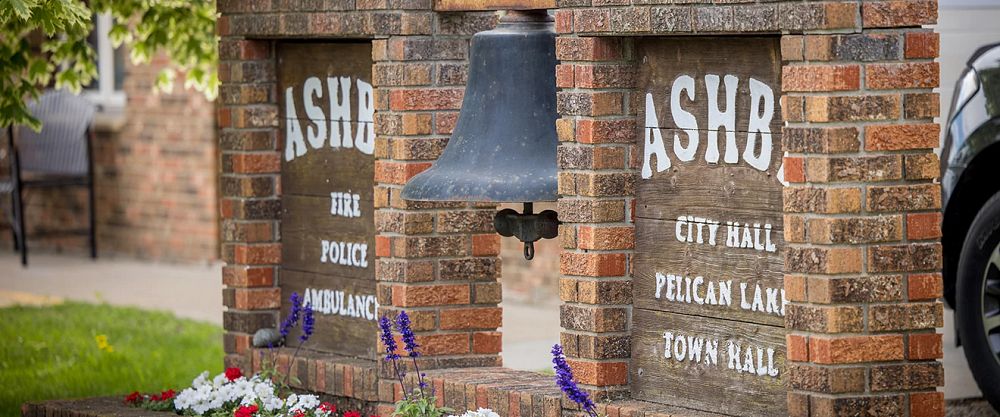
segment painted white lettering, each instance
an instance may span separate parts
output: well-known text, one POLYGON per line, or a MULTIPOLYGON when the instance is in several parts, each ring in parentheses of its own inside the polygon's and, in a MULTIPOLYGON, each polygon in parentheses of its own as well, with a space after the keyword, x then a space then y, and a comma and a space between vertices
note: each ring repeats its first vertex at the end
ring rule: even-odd
POLYGON ((719 110, 718 95, 719 75, 710 74, 705 76, 708 99, 707 149, 705 155, 706 162, 714 164, 719 162, 718 128, 725 128, 726 140, 724 162, 729 163, 738 163, 738 152, 736 142, 736 117, 735 100, 738 84, 738 77, 731 75, 726 75, 724 79, 725 85, 726 112, 719 110))
POLYGON ((776 252, 776 246, 772 242, 771 238, 772 228, 771 224, 765 224, 765 250, 768 252, 776 252))
POLYGON ((293 95, 293 87, 288 87, 285 92, 285 121, 286 126, 285 161, 291 161, 297 157, 304 156, 307 150, 294 104, 295 102, 293 95))
POLYGON ((753 243, 751 234, 748 225, 744 224, 742 229, 743 231, 743 237, 739 248, 753 248, 753 243))
POLYGON ((351 127, 350 95, 351 77, 327 77, 327 85, 329 96, 330 118, 330 141, 329 145, 331 148, 346 147, 350 147, 351 127))
POLYGON ((732 281, 730 280, 725 282, 721 281, 719 283, 719 305, 723 305, 728 306, 732 305, 732 281))
POLYGON ((363 153, 369 155, 373 154, 375 143, 374 116, 373 87, 369 84, 359 79, 357 80, 358 96, 358 128, 357 133, 354 139, 354 144, 357 149, 363 153))
POLYGON ((687 336, 688 352, 688 360, 692 362, 696 363, 701 361, 702 349, 704 345, 704 339, 700 337, 687 336))
POLYGON ((692 296, 695 302, 700 305, 704 305, 705 301, 699 294, 699 287, 703 284, 704 280, 703 276, 698 276, 692 281, 692 286, 693 290, 692 291, 693 295, 692 296))
POLYGON ((675 292, 675 275, 671 274, 667 276, 667 296, 666 296, 669 301, 676 301, 675 292))
POLYGON ((770 87, 756 79, 750 78, 751 108, 747 140, 742 158, 751 166, 761 171, 767 171, 771 161, 772 153, 772 137, 769 125, 773 117, 774 109, 774 94, 770 87), (759 132, 761 140, 760 153, 755 155, 756 141, 759 132), (763 101, 763 109, 761 109, 761 101, 763 101))
POLYGON ((705 299, 707 304, 714 305, 718 305, 719 303, 715 291, 715 284, 713 281, 709 281, 706 295, 705 299))
POLYGON ((695 98, 695 83, 693 78, 687 75, 681 75, 674 80, 671 90, 670 98, 671 110, 675 125, 683 129, 687 135, 688 139, 686 147, 681 145, 679 134, 675 133, 674 137, 673 148, 674 153, 680 161, 692 161, 698 148, 699 142, 699 137, 698 122, 694 115, 681 107, 680 102, 682 92, 686 91, 687 99, 693 101, 695 98))
POLYGON ((320 262, 363 268, 367 268, 368 264, 367 257, 367 250, 368 246, 366 243, 338 242, 321 240, 321 251, 320 262))
POLYGON ((740 360, 741 347, 733 342, 729 340, 727 350, 728 368, 732 370, 736 370, 737 372, 742 373, 742 368, 740 360))
POLYGON ((320 106, 317 106, 314 100, 323 98, 322 82, 316 77, 310 77, 305 80, 303 87, 303 102, 306 114, 311 124, 306 129, 306 137, 308 142, 312 149, 317 149, 322 147, 327 137, 327 127, 326 116, 320 106))
POLYGON ((747 282, 741 282, 740 285, 741 298, 740 303, 740 307, 745 310, 751 310, 751 304, 747 300, 746 290, 747 288, 747 282))
POLYGON ((727 222, 727 236, 726 247, 739 247, 739 224, 732 222, 727 222))
POLYGON ((718 340, 712 340, 705 343, 705 356, 704 361, 705 365, 718 366, 718 340))
POLYGON ((774 288, 766 288, 766 313, 780 315, 780 308, 778 304, 778 289, 774 288))
POLYGON ((675 337, 673 344, 673 353, 675 360, 679 361, 683 361, 687 353, 688 346, 687 345, 687 340, 683 337, 675 337))
POLYGON ((705 225, 706 219, 698 217, 694 217, 694 221, 697 225, 697 232, 696 243, 700 244, 704 244, 703 233, 703 229, 705 225))
POLYGON ((716 240, 717 233, 720 223, 716 221, 710 221, 709 226, 708 224, 709 230, 709 241, 710 245, 715 246, 717 245, 716 240))
POLYGON ((652 95, 651 93, 647 93, 645 97, 645 126, 644 124, 645 137, 643 149, 643 163, 641 171, 641 177, 645 179, 651 178, 653 173, 650 164, 651 156, 656 155, 656 171, 661 172, 670 168, 671 164, 666 152, 656 113, 652 95))
POLYGON ((777 377, 779 374, 779 369, 775 365, 774 354, 775 356, 775 350, 772 348, 768 348, 767 351, 768 364, 767 365, 767 375, 771 377, 777 377))
POLYGON ((750 311, 754 311, 763 312, 764 310, 763 300, 762 293, 760 285, 756 285, 755 287, 753 300, 750 311))

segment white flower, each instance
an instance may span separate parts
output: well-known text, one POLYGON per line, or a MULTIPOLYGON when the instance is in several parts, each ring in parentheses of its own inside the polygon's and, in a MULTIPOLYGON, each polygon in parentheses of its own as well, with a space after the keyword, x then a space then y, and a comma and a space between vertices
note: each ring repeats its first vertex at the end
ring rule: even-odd
POLYGON ((286 405, 290 413, 294 414, 295 411, 301 411, 305 412, 315 408, 321 403, 316 395, 301 395, 291 394, 286 401, 286 405))
POLYGON ((497 413, 490 409, 484 408, 480 408, 475 411, 467 411, 460 416, 456 415, 448 416, 451 417, 501 417, 497 413))
MULTIPOLYGON (((270 380, 262 380, 259 376, 255 375, 249 378, 243 377, 230 381, 222 374, 216 376, 209 381, 206 371, 192 381, 192 386, 181 391, 174 400, 174 407, 178 412, 183 413, 201 415, 209 414, 220 409, 227 404, 239 404, 244 405, 261 404, 262 410, 279 415, 291 415, 298 411, 305 413, 313 413, 320 417, 328 417, 326 413, 319 412, 317 408, 320 404, 319 398, 314 395, 303 395, 291 394, 285 401, 275 394, 275 387, 270 380)), ((498 417, 495 413, 491 416, 484 415, 479 417, 498 417)))

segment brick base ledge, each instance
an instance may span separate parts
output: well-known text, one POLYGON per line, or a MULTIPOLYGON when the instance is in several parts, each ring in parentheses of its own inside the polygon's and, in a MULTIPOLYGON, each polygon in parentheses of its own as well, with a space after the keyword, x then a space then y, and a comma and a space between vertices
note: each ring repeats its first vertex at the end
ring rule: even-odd
POLYGON ((23 417, 51 417, 55 416, 64 417, 162 417, 177 416, 171 412, 157 412, 129 406, 123 403, 124 396, 104 397, 68 400, 58 400, 24 404, 21 408, 23 417))
MULTIPOLYGON (((434 391, 440 405, 448 406, 460 414, 466 410, 485 408, 493 409, 502 417, 557 417, 582 415, 578 407, 563 396, 555 384, 553 376, 498 367, 445 369, 426 371, 427 382, 434 391)), ((290 373, 298 379, 297 389, 363 402, 360 408, 376 411, 379 416, 391 417, 394 402, 402 397, 402 391, 397 380, 378 378, 380 362, 311 352, 300 352, 290 373)), ((708 417, 714 414, 654 403, 632 400, 599 401, 598 412, 607 417, 708 417)), ((281 369, 287 369, 292 352, 290 348, 277 351, 277 357, 272 359, 270 350, 251 350, 248 356, 230 355, 227 359, 227 366, 239 366, 246 371, 259 371, 262 361, 275 359, 281 369)), ((404 382, 409 388, 416 386, 416 375, 410 374, 404 382)))

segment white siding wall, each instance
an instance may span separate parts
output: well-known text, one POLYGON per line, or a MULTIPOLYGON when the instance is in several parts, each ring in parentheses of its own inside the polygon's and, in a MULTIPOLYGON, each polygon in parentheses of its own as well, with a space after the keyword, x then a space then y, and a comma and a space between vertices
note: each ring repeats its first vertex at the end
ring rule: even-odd
POLYGON ((949 110, 955 83, 972 53, 982 45, 1000 42, 1000 0, 940 0, 937 30, 940 34, 941 46, 940 64, 941 70, 941 87, 940 91, 942 118, 943 124, 949 110))

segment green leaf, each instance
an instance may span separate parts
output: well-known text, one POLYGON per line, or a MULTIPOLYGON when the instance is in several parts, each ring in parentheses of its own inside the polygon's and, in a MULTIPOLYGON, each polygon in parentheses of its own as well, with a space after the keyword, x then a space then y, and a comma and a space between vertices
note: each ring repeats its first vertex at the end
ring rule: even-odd
POLYGON ((5 6, 14 11, 15 15, 22 20, 29 20, 32 16, 32 9, 37 6, 37 1, 29 0, 5 0, 6 5, 5 6))

